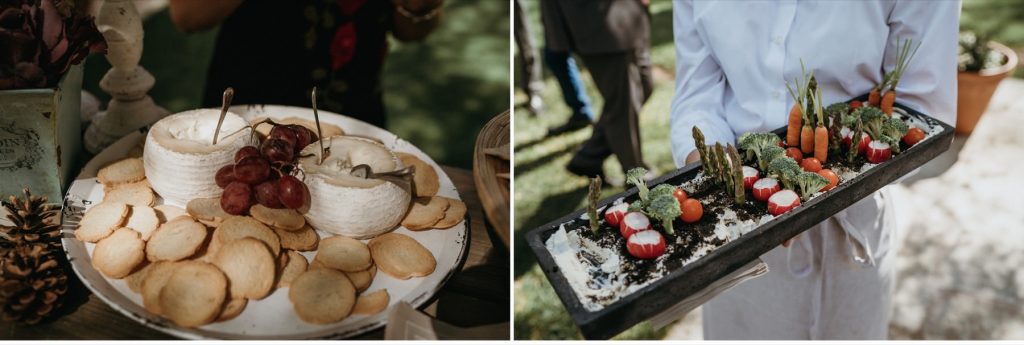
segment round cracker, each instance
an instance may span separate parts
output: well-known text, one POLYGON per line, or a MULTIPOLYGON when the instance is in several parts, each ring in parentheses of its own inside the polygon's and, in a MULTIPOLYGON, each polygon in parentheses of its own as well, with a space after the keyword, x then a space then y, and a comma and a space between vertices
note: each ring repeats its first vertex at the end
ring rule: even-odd
POLYGON ((124 226, 132 229, 140 234, 140 238, 144 241, 148 241, 151 236, 159 226, 161 222, 156 210, 148 206, 132 206, 125 225, 124 226))
POLYGON ((348 277, 359 292, 365 291, 371 285, 374 278, 377 270, 375 265, 371 265, 367 270, 355 272, 345 272, 348 277))
POLYGON ((213 227, 219 226, 222 221, 232 216, 222 209, 220 205, 220 198, 216 197, 212 198, 199 198, 190 200, 186 205, 186 210, 188 214, 206 225, 213 227))
POLYGON ((276 233, 264 224, 250 217, 238 216, 232 216, 225 219, 213 234, 220 245, 225 245, 235 240, 246 237, 250 237, 262 241, 270 250, 275 257, 280 254, 280 240, 276 233))
POLYGON ((230 295, 235 298, 241 297, 253 299, 261 299, 267 296, 273 288, 276 270, 276 261, 263 242, 253 238, 246 237, 224 244, 217 252, 214 257, 213 262, 225 275, 229 281, 230 295))
POLYGON ((143 280, 144 280, 146 275, 153 265, 152 265, 147 261, 145 260, 137 266, 131 273, 124 278, 126 284, 130 290, 136 293, 141 293, 143 280))
POLYGON ((137 182, 146 178, 145 174, 143 160, 139 158, 127 158, 122 160, 115 162, 100 169, 97 175, 98 180, 105 186, 114 186, 127 183, 137 182))
POLYGON ((140 293, 142 297, 143 307, 148 311, 157 315, 162 315, 159 302, 159 294, 162 289, 168 280, 175 267, 178 262, 162 261, 148 264, 147 272, 143 278, 140 293))
POLYGON ((177 264, 159 295, 159 305, 165 316, 180 326, 187 327, 197 327, 214 321, 220 313, 226 296, 228 283, 224 274, 213 265, 197 261, 188 261, 177 264))
POLYGON ((120 228, 129 212, 127 204, 116 202, 102 203, 95 205, 86 211, 79 223, 75 233, 76 238, 84 242, 96 242, 110 235, 116 229, 120 228))
POLYGON ((206 239, 207 231, 205 226, 189 218, 180 217, 168 222, 160 226, 153 234, 146 245, 146 255, 149 260, 153 262, 165 260, 170 261, 177 261, 191 256, 197 252, 206 239))
POLYGON ((306 224, 302 229, 295 231, 290 231, 273 228, 274 231, 278 236, 280 240, 280 244, 282 248, 300 251, 309 251, 317 249, 320 239, 316 231, 306 224))
POLYGON ((430 197, 436 195, 439 189, 439 178, 437 173, 433 166, 425 162, 414 155, 408 153, 398 152, 396 154, 401 160, 405 166, 415 166, 415 172, 413 177, 415 196, 420 197, 430 197))
POLYGON ((432 253, 410 236, 391 232, 377 237, 371 240, 368 245, 374 262, 379 269, 391 276, 402 280, 429 275, 436 267, 436 262, 432 253))
POLYGON ((440 220, 444 218, 444 214, 448 207, 448 203, 447 198, 435 196, 428 198, 418 198, 414 200, 409 211, 400 224, 410 230, 417 230, 428 229, 440 220))
POLYGON ((197 260, 208 262, 212 262, 215 255, 222 245, 220 238, 217 234, 217 230, 214 230, 207 242, 206 246, 200 250, 197 260))
POLYGON ((217 322, 221 322, 226 321, 233 319, 242 313, 245 309, 247 305, 248 300, 244 298, 234 298, 230 299, 226 299, 223 307, 220 313, 216 319, 217 322))
POLYGON ((120 228, 107 237, 97 243, 93 251, 92 262, 93 267, 94 267, 106 276, 112 278, 123 278, 133 271, 133 269, 141 263, 145 257, 144 248, 146 243, 141 240, 138 233, 128 228, 120 228))
POLYGON ((152 206, 155 202, 155 194, 145 181, 136 182, 118 185, 109 190, 105 191, 103 199, 104 202, 110 201, 123 203, 134 206, 152 206))
POLYGON ((294 280, 297 277, 307 270, 308 266, 307 259, 301 254, 293 250, 288 250, 280 256, 288 259, 283 259, 280 261, 288 261, 284 264, 279 266, 279 275, 277 287, 280 288, 288 287, 294 280))
POLYGON ((303 215, 292 209, 275 209, 264 206, 261 204, 256 204, 249 209, 250 215, 255 219, 263 223, 276 229, 295 231, 303 229, 305 222, 303 215))
POLYGON ((355 306, 353 307, 352 314, 371 315, 376 314, 386 309, 390 301, 390 296, 386 289, 381 289, 373 292, 360 295, 357 299, 355 306))
POLYGON ((317 324, 326 324, 341 321, 349 315, 355 304, 356 296, 356 290, 347 277, 341 272, 329 269, 313 269, 300 274, 291 284, 288 295, 298 316, 306 322, 317 324))
POLYGON ((348 272, 356 272, 368 269, 373 264, 368 246, 360 241, 344 236, 336 235, 322 240, 318 248, 315 260, 321 262, 325 267, 348 272))
POLYGON ((448 229, 458 224, 464 220, 467 209, 465 203, 456 199, 446 198, 449 204, 449 208, 445 211, 444 217, 432 226, 432 228, 441 229, 448 229))
POLYGON ((153 207, 160 221, 160 223, 164 223, 174 219, 180 216, 188 216, 189 214, 183 209, 179 207, 173 205, 167 204, 159 205, 153 207))

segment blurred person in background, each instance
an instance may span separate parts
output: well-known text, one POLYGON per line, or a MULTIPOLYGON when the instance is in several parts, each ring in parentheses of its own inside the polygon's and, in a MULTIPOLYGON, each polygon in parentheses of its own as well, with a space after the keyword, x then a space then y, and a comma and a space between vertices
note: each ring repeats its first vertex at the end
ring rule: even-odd
MULTIPOLYGON (((568 51, 553 51, 546 46, 543 50, 543 61, 559 84, 565 104, 569 107, 572 112, 569 120, 562 125, 549 129, 546 136, 550 137, 583 128, 591 124, 594 116, 582 79, 574 58, 568 51)), ((528 99, 527 106, 529 110, 534 116, 542 113, 543 103, 540 94, 543 89, 543 82, 541 78, 541 62, 537 57, 533 42, 533 35, 521 0, 515 0, 515 37, 526 76, 527 84, 524 89, 528 99)))
POLYGON ((310 92, 313 86, 318 87, 318 107, 342 114, 382 127, 386 125, 386 114, 382 100, 381 71, 388 52, 387 34, 401 41, 417 41, 425 39, 439 24, 443 0, 217 0, 170 0, 170 17, 177 28, 185 33, 208 30, 220 26, 207 77, 203 106, 214 107, 220 106, 223 91, 229 86, 235 89, 234 104, 277 104, 306 107, 311 105, 310 92))
POLYGON ((642 156, 638 116, 643 105, 649 97, 653 89, 650 67, 650 20, 646 0, 598 0, 586 1, 564 0, 540 1, 545 34, 546 50, 556 54, 576 53, 587 67, 604 101, 600 117, 594 126, 592 135, 577 152, 567 166, 568 171, 577 175, 602 178, 607 183, 617 184, 607 179, 603 171, 603 161, 614 153, 625 171, 637 167, 647 167, 642 156))
MULTIPOLYGON (((895 66, 899 40, 911 39, 921 47, 908 66, 897 88, 901 103, 949 123, 955 123, 957 88, 956 69, 960 2, 888 1, 860 2, 708 2, 676 0, 673 5, 673 22, 677 69, 676 88, 671 108, 670 123, 672 150, 677 167, 700 160, 692 135, 693 126, 701 128, 707 143, 734 143, 739 134, 752 131, 770 131, 786 125, 791 103, 784 84, 802 76, 804 61, 808 72, 813 71, 826 105, 867 94, 895 66), (738 23, 742 23, 742 35, 737 35, 738 23)), ((703 327, 705 339, 887 339, 891 307, 896 253, 898 246, 892 200, 888 188, 883 188, 761 257, 770 269, 766 275, 743 283, 715 297, 703 306, 703 327)))
POLYGON ((514 37, 518 48, 520 61, 524 68, 522 70, 524 74, 525 85, 520 85, 527 96, 527 101, 526 105, 531 114, 537 116, 542 110, 543 102, 541 97, 541 93, 543 89, 543 82, 541 79, 541 61, 537 58, 537 54, 533 40, 532 32, 523 6, 520 0, 514 0, 514 37))

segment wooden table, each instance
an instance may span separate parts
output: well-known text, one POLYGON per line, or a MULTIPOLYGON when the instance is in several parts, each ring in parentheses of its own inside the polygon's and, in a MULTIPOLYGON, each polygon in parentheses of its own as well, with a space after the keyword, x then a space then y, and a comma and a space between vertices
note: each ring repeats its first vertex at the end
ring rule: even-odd
MULTIPOLYGON (((505 322, 509 322, 510 272, 509 253, 487 222, 478 198, 471 171, 449 167, 442 167, 456 185, 462 200, 466 203, 470 220, 470 237, 469 252, 461 271, 452 277, 435 297, 435 301, 424 308, 424 312, 454 326, 469 327, 505 322)), ((59 312, 65 314, 52 321, 34 326, 22 326, 0 320, 0 339, 174 339, 170 335, 144 326, 122 315, 95 296, 79 282, 73 272, 69 272, 72 281, 67 300, 59 312)), ((383 339, 383 328, 363 335, 357 339, 383 339)), ((507 340, 510 334, 496 334, 494 339, 507 340)))

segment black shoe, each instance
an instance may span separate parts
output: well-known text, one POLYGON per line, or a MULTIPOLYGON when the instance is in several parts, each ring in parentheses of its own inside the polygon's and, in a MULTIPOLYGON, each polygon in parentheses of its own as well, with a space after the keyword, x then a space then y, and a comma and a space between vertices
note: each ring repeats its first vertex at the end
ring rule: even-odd
POLYGON ((584 128, 592 124, 591 120, 586 119, 576 118, 572 118, 564 124, 550 129, 548 130, 547 135, 549 137, 559 135, 570 132, 580 129, 584 128))

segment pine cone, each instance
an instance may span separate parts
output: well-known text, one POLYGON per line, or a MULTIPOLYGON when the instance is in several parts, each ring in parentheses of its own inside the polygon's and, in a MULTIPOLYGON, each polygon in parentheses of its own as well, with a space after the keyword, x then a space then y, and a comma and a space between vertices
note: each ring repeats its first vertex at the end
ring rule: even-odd
POLYGON ((63 303, 68 284, 68 278, 66 273, 59 263, 59 251, 52 250, 41 244, 20 245, 6 252, 0 259, 0 304, 2 304, 2 316, 4 320, 30 325, 38 323, 59 307, 63 303))
POLYGON ((7 212, 9 220, 15 224, 11 227, 0 226, 0 231, 6 237, 6 241, 0 241, 0 248, 10 249, 23 244, 43 244, 45 249, 60 250, 61 246, 61 226, 57 217, 61 205, 49 203, 45 196, 33 196, 28 188, 23 189, 24 198, 19 198, 11 195, 8 200, 1 201, 7 212))

